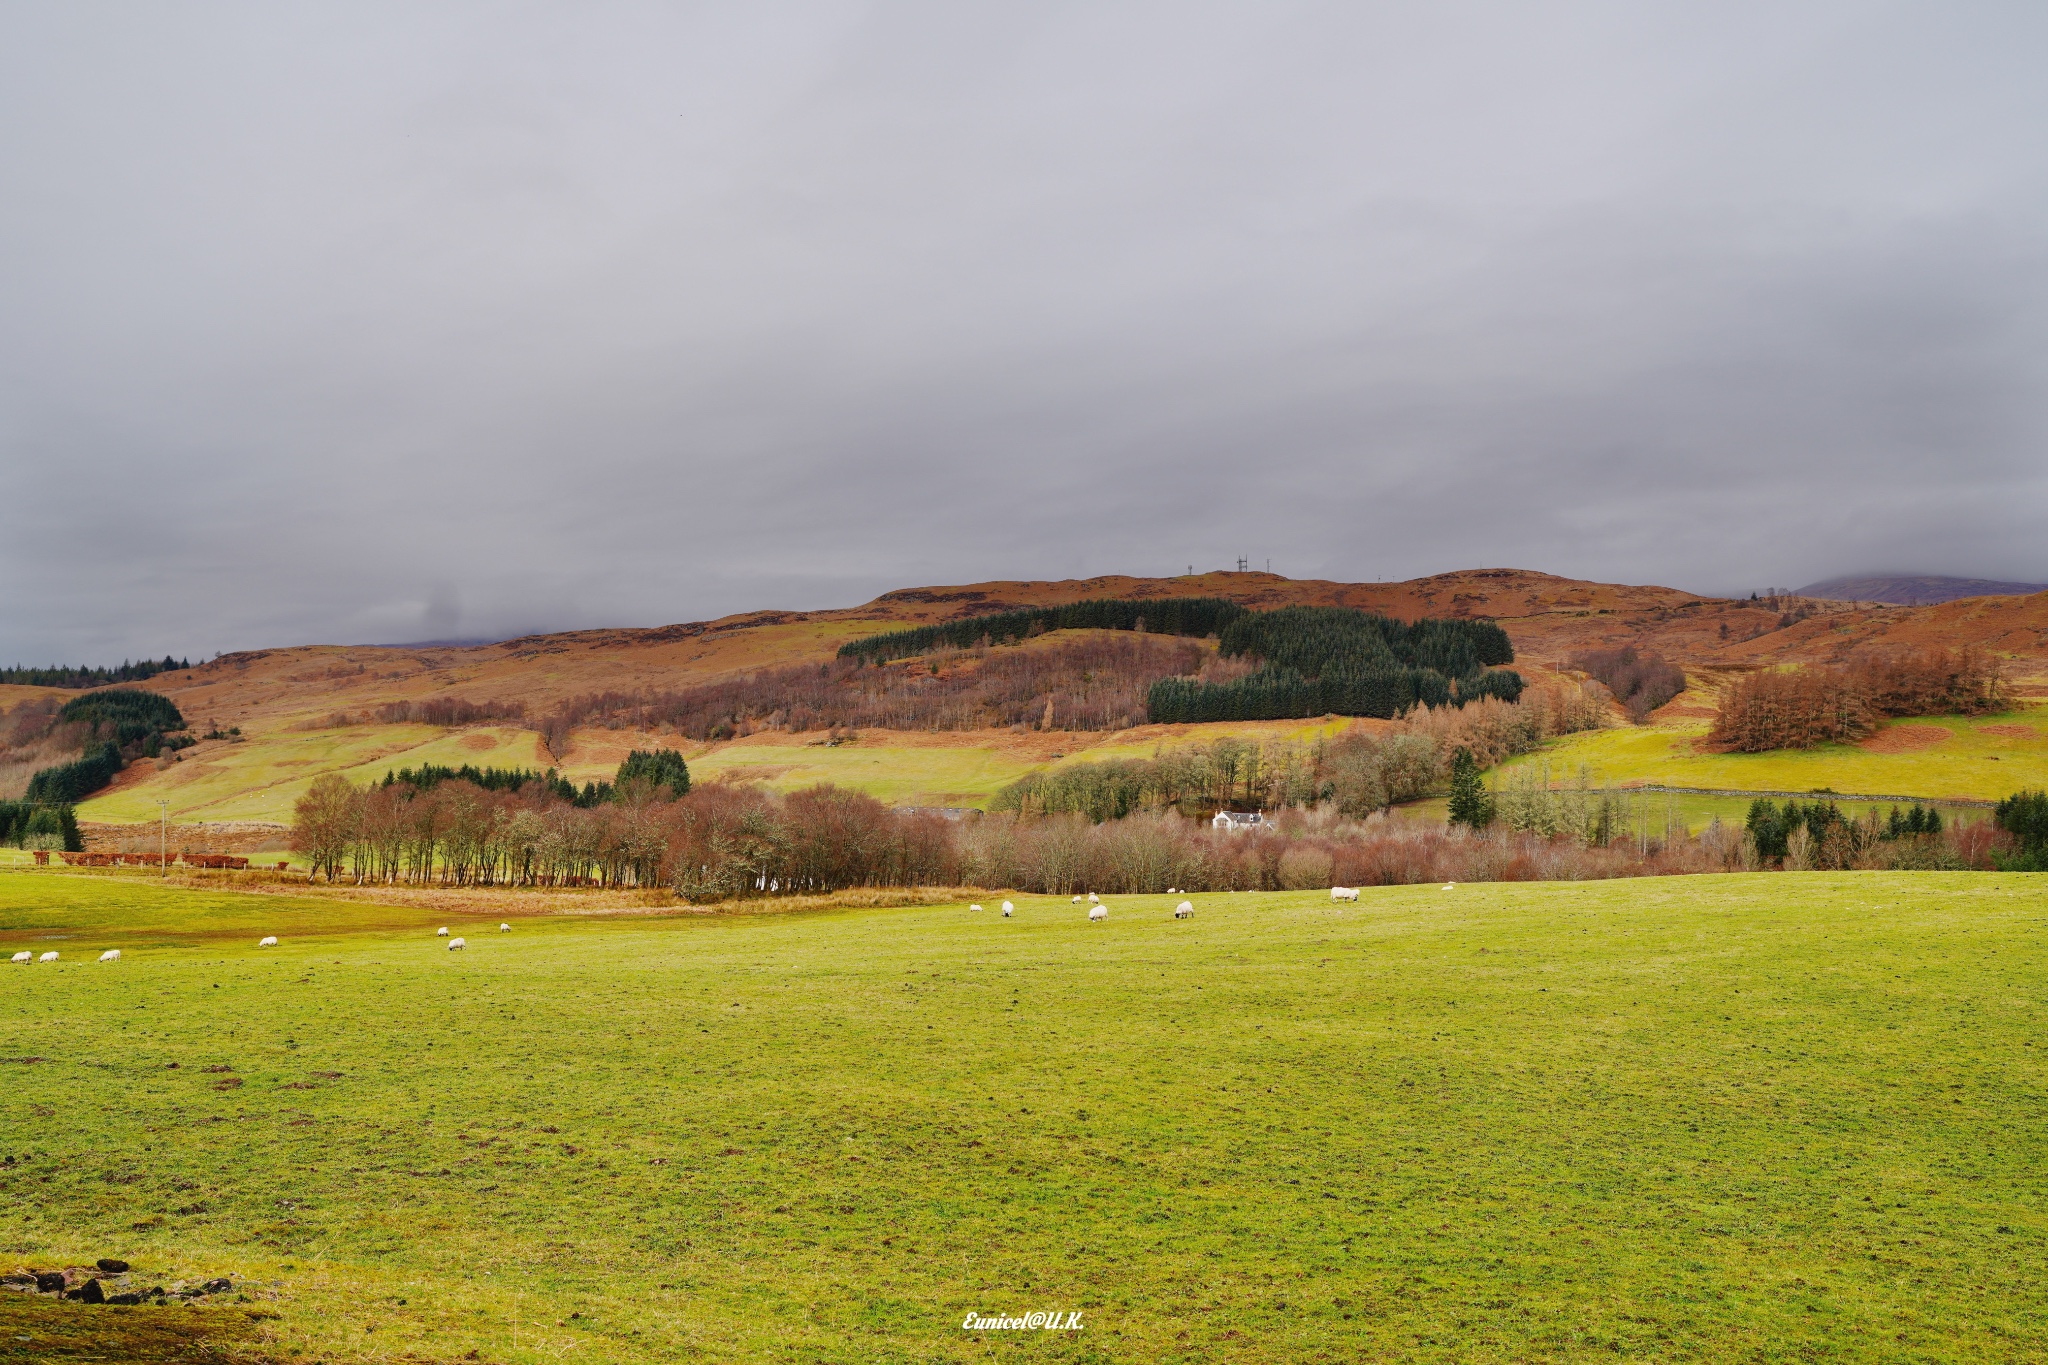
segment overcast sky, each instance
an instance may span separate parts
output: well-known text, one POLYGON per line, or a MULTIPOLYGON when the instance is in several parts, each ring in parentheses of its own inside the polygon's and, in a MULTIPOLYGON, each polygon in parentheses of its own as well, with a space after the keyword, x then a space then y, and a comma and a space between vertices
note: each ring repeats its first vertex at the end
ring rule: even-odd
POLYGON ((1221 568, 1241 555, 1290 575, 1373 580, 1496 565, 1728 593, 1869 569, 2048 579, 2048 5, 1847 3, 1069 4, 80 4, 18 0, 0 12, 0 659, 91 663, 292 643, 402 641, 849 605, 898 585, 1221 568))

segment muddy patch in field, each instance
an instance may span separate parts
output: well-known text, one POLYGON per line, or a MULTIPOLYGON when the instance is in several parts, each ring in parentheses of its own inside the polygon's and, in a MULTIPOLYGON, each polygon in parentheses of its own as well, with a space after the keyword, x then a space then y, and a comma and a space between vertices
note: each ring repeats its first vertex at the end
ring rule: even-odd
POLYGON ((1920 725, 1901 725, 1887 728, 1860 742, 1859 747, 1868 752, 1881 753, 1899 753, 1919 751, 1937 746, 1950 738, 1950 732, 1943 727, 1920 725))
POLYGON ((2031 725, 2012 723, 1981 726, 1978 733, 2010 739, 2037 740, 2041 738, 2041 732, 2031 725))
POLYGON ((187 1365, 271 1365, 276 1359, 257 1350, 260 1321, 271 1314, 224 1307, 89 1305, 29 1294, 0 1293, 0 1362, 55 1362, 92 1360, 187 1365))

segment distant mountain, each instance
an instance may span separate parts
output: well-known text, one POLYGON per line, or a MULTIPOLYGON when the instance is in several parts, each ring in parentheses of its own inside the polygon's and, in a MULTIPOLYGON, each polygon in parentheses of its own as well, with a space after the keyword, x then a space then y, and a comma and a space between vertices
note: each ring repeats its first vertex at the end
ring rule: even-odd
POLYGON ((1818 582, 1796 590, 1798 596, 1829 600, 1875 602, 1903 605, 1933 605, 1963 598, 1986 596, 2022 596, 2048 591, 2048 584, 2011 582, 1932 575, 1889 574, 1839 577, 1818 582))

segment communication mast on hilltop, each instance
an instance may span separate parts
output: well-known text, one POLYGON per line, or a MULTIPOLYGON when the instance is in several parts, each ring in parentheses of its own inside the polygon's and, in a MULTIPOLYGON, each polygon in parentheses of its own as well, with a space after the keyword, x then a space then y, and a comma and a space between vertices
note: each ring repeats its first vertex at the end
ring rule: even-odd
POLYGON ((1242 573, 1248 571, 1248 558, 1240 556, 1236 563, 1236 571, 1242 573))

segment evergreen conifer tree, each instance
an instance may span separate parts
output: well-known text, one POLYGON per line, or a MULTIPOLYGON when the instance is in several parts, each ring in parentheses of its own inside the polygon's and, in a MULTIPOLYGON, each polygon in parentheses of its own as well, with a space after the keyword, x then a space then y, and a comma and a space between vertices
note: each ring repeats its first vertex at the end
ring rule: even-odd
POLYGON ((1461 747, 1454 754, 1451 777, 1449 804, 1449 820, 1452 825, 1463 824, 1477 830, 1487 827, 1494 818, 1494 801, 1482 784, 1479 767, 1469 749, 1461 747))

